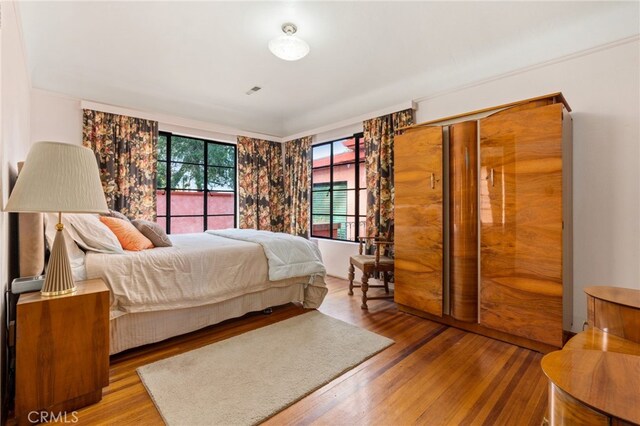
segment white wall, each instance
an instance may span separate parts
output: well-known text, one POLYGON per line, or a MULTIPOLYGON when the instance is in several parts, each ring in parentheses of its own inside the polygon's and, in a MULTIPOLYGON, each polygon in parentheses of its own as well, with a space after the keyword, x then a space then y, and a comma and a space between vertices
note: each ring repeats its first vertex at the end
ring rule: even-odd
MULTIPOLYGON (((499 78, 436 96, 418 99, 417 122, 425 121, 559 91, 563 92, 573 110, 574 140, 574 264, 573 331, 579 331, 586 316, 586 300, 582 289, 591 285, 612 285, 640 289, 640 43, 637 38, 602 48, 499 78)), ((356 252, 356 245, 341 243, 323 240, 320 245, 329 274, 346 277, 349 254, 356 252)), ((343 135, 335 136, 340 130, 332 131, 331 138, 321 133, 316 139, 320 141, 352 134, 354 126, 342 129, 343 135)))
MULTIPOLYGON (((20 28, 16 8, 14 2, 2 1, 0 5, 0 11, 2 18, 0 33, 0 184, 0 198, 3 208, 6 203, 8 196, 10 175, 15 174, 17 161, 24 159, 30 145, 30 91, 31 87, 28 75, 20 28)), ((3 212, 0 215, 0 286, 2 290, 2 300, 1 305, 2 319, 5 315, 4 292, 8 286, 8 214, 3 212)), ((4 376, 5 354, 5 329, 4 322, 0 328, 1 349, 0 354, 1 362, 0 375, 4 376)), ((3 411, 0 415, 0 424, 6 415, 3 411)), ((2 396, 0 400, 4 401, 4 381, 3 379, 2 396)))
POLYGON ((40 90, 35 88, 31 93, 31 138, 32 142, 44 141, 52 141, 70 143, 78 145, 82 145, 82 110, 80 106, 80 100, 68 96, 40 90))
MULTIPOLYGON (((193 120, 156 113, 133 110, 122 107, 113 106, 84 101, 80 99, 57 93, 34 88, 31 92, 32 111, 31 116, 31 138, 32 142, 43 141, 58 141, 81 145, 83 120, 82 113, 83 105, 89 108, 110 112, 155 120, 159 122, 159 130, 171 132, 189 136, 200 137, 223 142, 236 143, 236 136, 241 131, 226 133, 215 129, 219 126, 193 120)), ((253 136, 269 139, 267 135, 251 134, 253 136)))

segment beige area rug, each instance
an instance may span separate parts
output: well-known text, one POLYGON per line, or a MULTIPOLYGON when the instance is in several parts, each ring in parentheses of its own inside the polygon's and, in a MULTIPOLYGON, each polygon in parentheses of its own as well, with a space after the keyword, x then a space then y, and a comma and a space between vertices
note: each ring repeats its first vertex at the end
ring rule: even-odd
POLYGON ((166 423, 172 425, 246 425, 259 423, 290 405, 394 343, 390 339, 336 319, 315 310, 220 342, 138 368, 138 373, 166 423))

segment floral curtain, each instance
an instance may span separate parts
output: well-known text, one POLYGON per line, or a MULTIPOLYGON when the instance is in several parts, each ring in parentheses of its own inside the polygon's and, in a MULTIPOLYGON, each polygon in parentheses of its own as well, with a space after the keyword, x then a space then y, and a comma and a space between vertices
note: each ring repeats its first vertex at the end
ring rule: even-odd
POLYGON ((156 214, 156 181, 158 122, 85 109, 83 113, 83 145, 94 150, 99 167, 101 180, 109 208, 120 212, 131 218, 155 220, 156 214))
POLYGON ((285 205, 286 211, 284 226, 284 231, 291 234, 307 238, 309 227, 309 201, 311 160, 310 155, 312 137, 309 136, 284 143, 285 152, 284 171, 285 205))
POLYGON ((393 220, 394 214, 393 210, 394 202, 394 166, 393 162, 394 144, 394 134, 397 129, 413 124, 413 109, 409 109, 368 120, 363 122, 364 132, 364 141, 366 157, 367 208, 366 219, 366 230, 367 236, 372 237, 379 235, 385 235, 389 230, 389 225, 393 220))
POLYGON ((238 136, 238 161, 239 201, 239 228, 266 230, 276 232, 282 232, 284 228, 285 197, 283 187, 282 144, 264 140, 238 136))

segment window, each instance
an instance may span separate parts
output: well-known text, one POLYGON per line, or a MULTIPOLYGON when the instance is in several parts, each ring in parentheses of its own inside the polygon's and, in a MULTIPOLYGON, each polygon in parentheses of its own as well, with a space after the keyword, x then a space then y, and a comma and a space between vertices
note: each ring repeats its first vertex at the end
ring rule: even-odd
POLYGON ((208 229, 217 229, 232 228, 236 226, 236 145, 160 132, 158 139, 157 211, 157 222, 166 228, 167 233, 173 234, 202 232, 208 229))
POLYGON ((312 146, 312 188, 311 211, 312 223, 311 236, 338 240, 357 241, 358 237, 365 235, 366 193, 366 184, 364 142, 361 134, 357 134, 351 137, 312 146))

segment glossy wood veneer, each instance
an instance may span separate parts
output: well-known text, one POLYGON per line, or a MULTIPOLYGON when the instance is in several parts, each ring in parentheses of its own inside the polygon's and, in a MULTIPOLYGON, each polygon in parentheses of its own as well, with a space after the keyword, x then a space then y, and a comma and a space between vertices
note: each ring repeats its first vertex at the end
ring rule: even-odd
POLYGON ((640 311, 640 290, 628 288, 609 286, 591 286, 584 289, 586 294, 592 297, 635 309, 640 311))
POLYGON ((607 351, 627 354, 631 355, 640 356, 640 344, 617 336, 613 334, 605 332, 596 328, 591 327, 586 330, 575 335, 563 345, 563 350, 592 350, 607 351))
POLYGON ((563 107, 561 103, 513 112, 506 110, 480 120, 480 222, 481 258, 480 323, 484 326, 558 347, 562 347, 563 329, 563 225, 562 188, 563 170, 562 145, 563 107))
POLYGON ((470 322, 460 321, 448 315, 444 315, 439 317, 405 305, 398 304, 398 308, 402 311, 434 321, 435 321, 470 332, 482 335, 494 339, 539 352, 543 354, 549 353, 558 349, 555 346, 529 339, 486 327, 481 324, 470 322))
POLYGON ((557 92, 550 94, 518 101, 480 109, 444 117, 419 123, 399 129, 397 130, 404 130, 413 129, 421 127, 437 125, 478 115, 508 109, 513 111, 521 109, 527 109, 533 106, 547 105, 554 103, 559 103, 563 104, 567 111, 571 113, 571 108, 561 92, 557 92))
POLYGON ((609 417, 584 405, 555 385, 550 380, 549 385, 549 408, 547 420, 551 426, 562 425, 578 425, 601 426, 609 426, 610 422, 609 417))
POLYGON ((612 335, 626 339, 636 343, 640 343, 640 290, 616 287, 600 286, 587 287, 584 291, 587 295, 587 320, 589 325, 602 330, 612 335))
POLYGON ((449 126, 449 206, 449 231, 450 273, 449 277, 450 295, 450 315, 457 320, 469 322, 477 322, 478 318, 478 201, 477 172, 478 168, 477 145, 477 121, 468 121, 449 126))
POLYGON ((33 411, 44 411, 55 414, 76 409, 99 401, 102 396, 102 388, 108 385, 109 372, 109 290, 100 278, 77 283, 77 291, 71 294, 55 297, 44 297, 38 292, 22 294, 17 305, 16 370, 16 391, 15 410, 18 424, 31 424, 29 414, 33 411))
POLYGON ((394 206, 395 228, 395 300, 399 303, 413 307, 437 316, 442 316, 443 310, 443 135, 441 127, 423 127, 396 136, 394 141, 395 185, 395 202, 394 206))
POLYGON ((640 396, 638 379, 640 375, 640 357, 612 352, 569 350, 551 352, 542 359, 542 369, 551 382, 550 395, 550 424, 609 424, 605 416, 609 416, 640 425, 640 396), (561 391, 561 398, 556 398, 556 387, 561 391))

